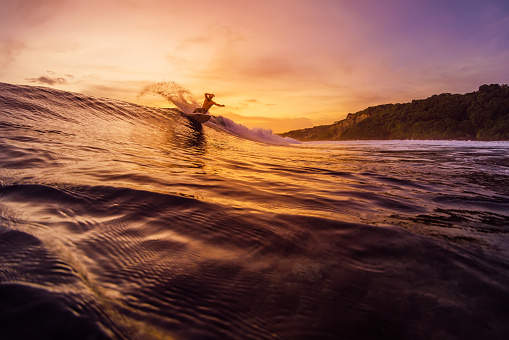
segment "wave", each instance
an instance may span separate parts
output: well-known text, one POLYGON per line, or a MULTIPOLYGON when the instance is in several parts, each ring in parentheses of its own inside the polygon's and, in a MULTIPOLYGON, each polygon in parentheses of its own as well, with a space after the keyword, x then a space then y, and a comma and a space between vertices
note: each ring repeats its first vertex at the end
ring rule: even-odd
MULTIPOLYGON (((48 88, 0 83, 0 104, 4 113, 0 128, 11 126, 23 126, 34 131, 51 131, 55 133, 67 133, 66 129, 87 134, 97 134, 101 125, 110 130, 112 121, 116 121, 115 125, 125 129, 127 124, 133 126, 148 126, 156 124, 168 127, 172 130, 177 132, 191 123, 184 115, 191 113, 195 108, 200 106, 197 100, 188 89, 174 82, 161 82, 145 86, 139 93, 138 97, 152 94, 161 96, 177 108, 159 108, 143 106, 118 100, 88 96, 80 94, 48 88)), ((300 142, 290 138, 284 138, 274 134, 270 130, 259 128, 248 128, 225 117, 213 115, 211 121, 204 126, 241 138, 258 142, 281 145, 300 142)))
MULTIPOLYGON (((206 125, 239 137, 258 142, 280 145, 301 143, 298 141, 288 137, 284 138, 274 134, 272 130, 255 127, 251 129, 222 116, 213 116, 211 122, 206 125)), ((195 108, 200 107, 198 101, 186 87, 172 81, 167 81, 150 84, 146 86, 139 92, 138 97, 151 94, 161 96, 178 108, 178 110, 186 114, 191 114, 195 108)))
MULTIPOLYGON (((264 129, 249 129, 220 115, 203 125, 192 123, 181 109, 154 108, 51 89, 0 83, 0 299, 0 339, 353 339, 476 338, 506 339, 509 332, 507 306, 509 302, 508 234, 507 145, 404 142, 332 142, 289 147, 257 143, 250 140, 278 143, 282 140, 264 129)), ((192 101, 184 95, 173 100, 192 101)))
POLYGON ((27 125, 35 125, 39 123, 45 125, 56 125, 63 129, 70 127, 62 124, 88 125, 92 122, 120 120, 138 124, 153 118, 167 118, 169 114, 175 114, 177 110, 146 107, 119 100, 89 96, 77 93, 48 88, 0 83, 0 106, 5 114, 2 116, 3 122, 21 120, 27 125))
POLYGON ((272 130, 255 127, 256 128, 249 128, 241 124, 236 123, 228 118, 221 116, 213 117, 208 125, 213 126, 234 135, 247 139, 258 142, 280 145, 295 144, 299 144, 302 143, 292 138, 286 137, 282 137, 274 134, 272 130))

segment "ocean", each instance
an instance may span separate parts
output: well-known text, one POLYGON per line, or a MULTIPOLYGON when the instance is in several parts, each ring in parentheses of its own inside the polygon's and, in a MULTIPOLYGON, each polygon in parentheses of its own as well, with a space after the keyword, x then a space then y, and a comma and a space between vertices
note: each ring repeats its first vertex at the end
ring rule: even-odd
POLYGON ((261 129, 249 129, 218 115, 203 125, 194 123, 177 109, 146 107, 111 99, 98 98, 53 89, 0 83, 0 339, 508 339, 509 331, 509 143, 456 141, 365 141, 300 143, 261 129))

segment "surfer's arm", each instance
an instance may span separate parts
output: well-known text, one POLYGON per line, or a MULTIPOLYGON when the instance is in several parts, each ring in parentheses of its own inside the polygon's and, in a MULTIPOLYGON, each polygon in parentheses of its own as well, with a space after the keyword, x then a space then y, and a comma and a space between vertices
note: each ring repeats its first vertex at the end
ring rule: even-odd
POLYGON ((214 102, 215 105, 221 107, 225 107, 225 105, 219 104, 214 102))

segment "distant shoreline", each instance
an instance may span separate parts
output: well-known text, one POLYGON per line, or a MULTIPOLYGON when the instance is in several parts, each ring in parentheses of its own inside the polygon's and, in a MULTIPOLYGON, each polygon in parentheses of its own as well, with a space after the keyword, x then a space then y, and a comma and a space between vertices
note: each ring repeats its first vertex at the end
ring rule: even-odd
POLYGON ((435 95, 423 100, 414 100, 410 103, 386 104, 370 107, 356 113, 351 113, 344 119, 329 125, 324 125, 281 133, 281 137, 289 137, 300 141, 373 140, 414 140, 509 141, 509 85, 490 84, 480 86, 479 91, 463 94, 454 94, 446 93, 435 95))

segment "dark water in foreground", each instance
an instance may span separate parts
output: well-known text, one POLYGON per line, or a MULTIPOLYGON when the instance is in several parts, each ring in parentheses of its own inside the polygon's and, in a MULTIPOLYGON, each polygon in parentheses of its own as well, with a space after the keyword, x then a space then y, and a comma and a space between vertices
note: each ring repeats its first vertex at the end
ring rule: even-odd
POLYGON ((148 108, 48 89, 0 84, 0 339, 509 339, 509 143, 393 141, 383 142, 347 142, 273 145, 240 138, 245 137, 285 144, 283 140, 259 131, 249 131, 219 118, 200 127, 173 110, 148 108))

